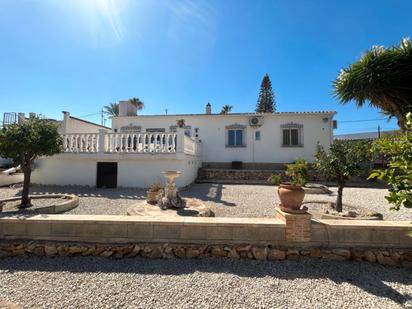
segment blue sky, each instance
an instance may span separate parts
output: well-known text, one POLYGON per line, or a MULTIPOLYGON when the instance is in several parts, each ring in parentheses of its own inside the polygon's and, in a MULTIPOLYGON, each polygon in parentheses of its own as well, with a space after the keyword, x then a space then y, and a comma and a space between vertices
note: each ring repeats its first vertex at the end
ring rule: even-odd
POLYGON ((277 102, 277 111, 335 110, 340 123, 338 133, 375 130, 378 124, 384 129, 396 128, 395 123, 384 120, 377 110, 369 108, 356 109, 353 104, 342 106, 332 97, 332 82, 341 68, 356 60, 363 51, 374 45, 388 46, 398 43, 404 37, 412 36, 412 0, 341 0, 260 1, 224 0, 211 1, 101 0, 0 0, 0 113, 12 111, 25 112, 35 111, 49 117, 62 118, 61 111, 65 110, 91 121, 100 122, 99 110, 106 104, 135 96, 146 102, 144 114, 175 113, 201 113, 209 100, 215 112, 224 104, 234 105, 234 112, 246 112, 254 110, 261 80, 265 72, 270 75, 277 102), (363 122, 344 122, 354 120, 372 120, 363 122))

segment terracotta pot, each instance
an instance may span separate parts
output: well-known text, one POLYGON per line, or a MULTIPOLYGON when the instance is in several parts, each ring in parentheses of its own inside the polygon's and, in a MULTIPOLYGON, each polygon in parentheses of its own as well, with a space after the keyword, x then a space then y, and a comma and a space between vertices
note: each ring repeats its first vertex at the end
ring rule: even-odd
POLYGON ((281 206, 288 209, 295 210, 299 210, 302 204, 304 199, 305 193, 304 189, 300 186, 296 186, 289 184, 280 184, 278 190, 278 192, 279 198, 281 202, 281 206))
POLYGON ((154 205, 157 204, 158 201, 157 197, 159 193, 158 191, 155 192, 151 191, 147 191, 147 203, 154 205))

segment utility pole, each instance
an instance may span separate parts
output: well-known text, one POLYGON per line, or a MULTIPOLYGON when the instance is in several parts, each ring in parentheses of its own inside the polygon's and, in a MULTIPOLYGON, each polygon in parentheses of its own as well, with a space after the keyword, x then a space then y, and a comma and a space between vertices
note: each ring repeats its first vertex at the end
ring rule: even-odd
POLYGON ((168 113, 168 109, 166 107, 165 112, 166 116, 168 113))
POLYGON ((381 136, 380 125, 378 125, 378 138, 379 140, 381 136))

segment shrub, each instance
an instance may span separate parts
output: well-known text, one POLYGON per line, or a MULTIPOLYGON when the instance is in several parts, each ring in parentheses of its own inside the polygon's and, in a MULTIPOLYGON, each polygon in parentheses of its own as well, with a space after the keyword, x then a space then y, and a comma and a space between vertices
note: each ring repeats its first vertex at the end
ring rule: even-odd
POLYGON ((390 208, 394 210, 399 210, 401 206, 408 208, 412 208, 412 113, 408 113, 406 117, 406 130, 403 134, 386 138, 379 140, 374 143, 374 149, 384 154, 385 158, 389 161, 388 167, 385 169, 374 170, 369 177, 369 179, 376 178, 386 181, 390 187, 389 194, 385 197, 393 206, 390 208))

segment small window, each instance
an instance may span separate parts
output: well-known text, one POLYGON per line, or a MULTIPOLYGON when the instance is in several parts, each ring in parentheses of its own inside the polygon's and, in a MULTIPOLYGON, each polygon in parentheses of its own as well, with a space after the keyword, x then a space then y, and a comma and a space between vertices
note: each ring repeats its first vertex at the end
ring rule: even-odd
POLYGON ((301 140, 301 130, 298 128, 286 128, 288 129, 283 129, 283 146, 294 146, 298 147, 303 145, 303 144, 301 140))
POLYGON ((261 132, 260 131, 256 131, 255 134, 255 140, 260 141, 261 139, 261 132))
POLYGON ((228 141, 227 145, 231 147, 242 146, 244 146, 243 139, 244 131, 241 129, 232 129, 228 130, 228 141))

